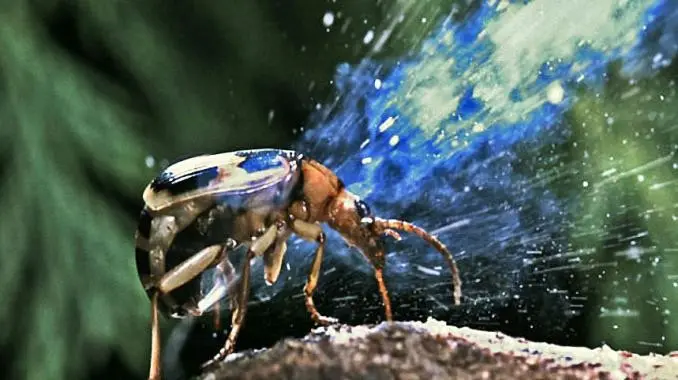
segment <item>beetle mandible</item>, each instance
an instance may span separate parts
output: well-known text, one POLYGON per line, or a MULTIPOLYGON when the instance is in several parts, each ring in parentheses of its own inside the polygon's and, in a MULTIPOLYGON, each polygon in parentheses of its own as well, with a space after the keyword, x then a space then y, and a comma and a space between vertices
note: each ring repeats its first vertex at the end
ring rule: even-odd
POLYGON ((232 311, 231 329, 223 347, 208 364, 221 360, 232 352, 244 320, 250 288, 250 259, 263 255, 265 282, 270 285, 277 281, 286 249, 286 242, 292 234, 317 244, 304 289, 305 305, 313 320, 323 326, 337 320, 319 314, 313 301, 324 252, 325 235, 321 227, 323 223, 340 233, 347 243, 361 251, 373 266, 387 321, 392 321, 391 302, 384 282, 385 250, 381 236, 388 235, 400 241, 398 230, 415 234, 430 244, 444 256, 452 274, 454 302, 460 305, 461 283, 455 261, 444 244, 421 228, 405 221, 379 218, 373 215, 368 205, 356 195, 348 191, 340 179, 329 169, 317 161, 292 150, 270 149, 255 149, 192 157, 173 164, 167 168, 146 187, 143 194, 144 205, 135 235, 137 269, 143 286, 152 303, 152 345, 149 378, 155 380, 161 377, 160 354, 159 312, 178 318, 201 315, 227 294, 225 284, 235 284, 230 291, 232 311), (227 255, 240 247, 248 249, 238 279, 227 255), (215 269, 215 286, 205 295, 201 288, 199 277, 209 269, 215 269))

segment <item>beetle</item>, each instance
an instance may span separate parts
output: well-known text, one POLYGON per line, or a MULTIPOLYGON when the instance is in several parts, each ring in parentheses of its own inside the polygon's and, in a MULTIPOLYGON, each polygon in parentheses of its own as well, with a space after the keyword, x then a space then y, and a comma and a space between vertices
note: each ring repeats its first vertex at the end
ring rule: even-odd
POLYGON ((329 168, 297 151, 265 148, 196 156, 172 164, 149 183, 143 193, 144 204, 135 234, 137 271, 141 282, 151 302, 151 355, 149 379, 159 379, 161 375, 160 360, 161 341, 159 329, 159 314, 180 318, 202 315, 228 294, 232 307, 231 329, 223 347, 206 365, 222 360, 232 352, 245 317, 250 286, 250 260, 256 257, 263 257, 265 282, 270 286, 277 281, 286 249, 286 242, 293 234, 317 244, 304 289, 305 305, 315 323, 325 325, 338 321, 317 312, 313 299, 324 253, 325 234, 321 225, 326 225, 338 232, 349 245, 361 251, 373 267, 387 322, 392 320, 391 303, 383 276, 385 261, 384 235, 401 240, 397 231, 413 233, 427 242, 442 254, 449 266, 452 276, 454 304, 460 305, 461 284, 456 263, 444 244, 421 228, 408 222, 376 217, 361 198, 347 190, 342 181, 329 168), (241 247, 247 252, 238 275, 228 257, 241 247), (213 287, 207 292, 202 290, 201 277, 208 269, 214 273, 213 287))

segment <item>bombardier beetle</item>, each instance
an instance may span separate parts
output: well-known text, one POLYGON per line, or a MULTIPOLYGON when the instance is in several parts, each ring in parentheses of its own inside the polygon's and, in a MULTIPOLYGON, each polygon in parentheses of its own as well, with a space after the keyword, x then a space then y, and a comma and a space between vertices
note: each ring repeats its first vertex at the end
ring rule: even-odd
POLYGON ((461 283, 456 264, 450 252, 438 239, 419 227, 405 221, 377 218, 360 197, 348 191, 341 180, 329 169, 317 161, 292 150, 270 149, 255 149, 192 157, 172 164, 148 184, 143 193, 144 205, 135 235, 136 245, 136 265, 141 282, 151 302, 152 335, 149 379, 159 380, 161 376, 160 351, 159 313, 178 318, 202 315, 226 296, 232 302, 231 329, 223 347, 205 366, 220 361, 232 353, 245 316, 250 287, 250 260, 259 256, 263 257, 265 282, 269 285, 275 283, 280 273, 287 241, 293 234, 317 244, 309 273, 304 287, 305 305, 312 319, 319 325, 334 323, 336 319, 321 315, 314 305, 313 294, 317 284, 324 252, 325 235, 321 224, 326 224, 340 234, 348 244, 359 249, 373 266, 387 321, 392 321, 391 303, 383 277, 385 262, 385 247, 381 237, 386 234, 400 241, 398 230, 415 234, 430 244, 444 256, 452 275, 454 303, 460 305, 461 283), (238 274, 228 257, 240 248, 246 251, 241 270, 238 274), (213 286, 204 292, 201 276, 209 270, 213 273, 213 286))

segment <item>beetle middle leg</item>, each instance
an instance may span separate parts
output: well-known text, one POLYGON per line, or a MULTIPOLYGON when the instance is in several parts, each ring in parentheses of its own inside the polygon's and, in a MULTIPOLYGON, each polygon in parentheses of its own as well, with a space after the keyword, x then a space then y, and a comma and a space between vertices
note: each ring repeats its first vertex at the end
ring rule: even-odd
POLYGON ((264 278, 267 285, 273 285, 277 280, 279 276, 283 259, 287 248, 287 243, 286 243, 292 232, 288 227, 286 223, 282 224, 278 231, 278 234, 275 240, 275 245, 267 250, 263 255, 264 267, 264 278))
POLYGON ((224 345, 220 351, 209 361, 204 364, 203 368, 210 366, 217 362, 222 360, 231 353, 233 352, 237 338, 242 327, 247 310, 247 302, 250 290, 250 276, 251 272, 250 263, 251 259, 256 256, 260 256, 269 249, 276 239, 280 223, 274 223, 259 237, 254 240, 249 247, 248 251, 242 265, 242 272, 238 282, 237 289, 234 295, 232 317, 231 329, 224 345))
POLYGON ((313 320, 320 325, 326 325, 338 322, 338 319, 321 315, 316 308, 312 297, 317 284, 324 252, 325 235, 320 225, 315 223, 311 223, 295 219, 292 223, 292 230, 298 235, 308 241, 315 241, 317 245, 311 267, 306 284, 304 288, 305 300, 306 308, 310 313, 313 320))

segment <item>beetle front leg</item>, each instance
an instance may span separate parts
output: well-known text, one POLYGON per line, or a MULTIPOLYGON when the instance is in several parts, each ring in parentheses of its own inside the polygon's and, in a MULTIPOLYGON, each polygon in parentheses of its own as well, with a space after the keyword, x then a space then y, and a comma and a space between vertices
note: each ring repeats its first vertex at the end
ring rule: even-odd
POLYGON ((264 268, 264 278, 267 285, 271 286, 276 282, 279 276, 283 259, 287 248, 287 240, 290 236, 291 232, 285 223, 281 227, 278 231, 278 235, 276 238, 274 247, 268 250, 263 254, 264 268))
POLYGON ((306 284, 304 289, 306 309, 310 312, 312 318, 317 324, 326 325, 338 322, 337 318, 328 317, 321 315, 316 308, 312 297, 317 284, 324 252, 325 235, 320 225, 299 220, 294 220, 292 224, 292 229, 296 234, 309 241, 315 241, 317 245, 311 267, 306 284))

